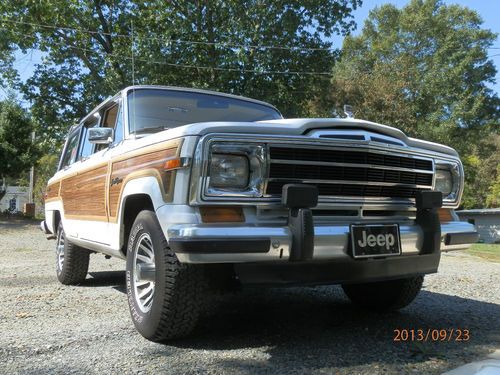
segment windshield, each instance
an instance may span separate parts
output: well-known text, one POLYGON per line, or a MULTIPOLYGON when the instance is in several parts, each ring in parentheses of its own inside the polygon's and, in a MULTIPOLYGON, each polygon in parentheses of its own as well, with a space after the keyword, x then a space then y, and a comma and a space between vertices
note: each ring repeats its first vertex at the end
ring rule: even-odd
POLYGON ((250 122, 283 118, 281 114, 271 107, 249 101, 228 97, 195 92, 159 89, 135 89, 128 94, 128 108, 130 128, 130 133, 151 133, 192 123, 214 121, 227 121, 250 122))

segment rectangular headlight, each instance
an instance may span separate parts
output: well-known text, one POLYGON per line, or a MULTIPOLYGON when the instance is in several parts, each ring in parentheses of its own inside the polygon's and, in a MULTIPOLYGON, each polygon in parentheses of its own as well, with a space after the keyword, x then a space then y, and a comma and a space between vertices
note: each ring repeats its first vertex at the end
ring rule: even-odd
POLYGON ((459 204, 460 193, 463 182, 463 176, 462 169, 459 163, 455 162, 437 160, 436 162, 434 190, 442 192, 443 196, 443 205, 453 206, 459 204))
POLYGON ((248 186, 249 178, 249 161, 246 155, 220 154, 212 154, 211 156, 209 173, 210 179, 209 187, 222 188, 244 189, 248 186))
POLYGON ((210 144, 209 155, 209 162, 207 170, 207 183, 204 195, 216 197, 261 197, 263 194, 263 189, 266 164, 266 150, 264 145, 251 143, 237 143, 218 141, 210 144))

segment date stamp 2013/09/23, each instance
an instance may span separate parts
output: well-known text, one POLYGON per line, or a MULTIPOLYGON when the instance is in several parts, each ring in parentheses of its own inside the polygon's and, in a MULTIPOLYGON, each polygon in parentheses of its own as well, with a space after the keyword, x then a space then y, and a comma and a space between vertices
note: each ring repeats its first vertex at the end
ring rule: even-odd
POLYGON ((408 342, 412 341, 425 342, 466 342, 471 339, 471 335, 469 329, 453 328, 444 328, 438 329, 427 328, 423 329, 394 329, 393 342, 408 342))

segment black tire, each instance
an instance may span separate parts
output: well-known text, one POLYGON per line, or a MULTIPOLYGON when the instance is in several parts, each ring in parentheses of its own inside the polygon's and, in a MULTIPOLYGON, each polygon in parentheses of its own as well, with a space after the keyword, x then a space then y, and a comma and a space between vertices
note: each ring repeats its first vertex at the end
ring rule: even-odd
POLYGON ((130 232, 127 249, 126 286, 130 313, 135 326, 139 333, 147 339, 156 342, 161 342, 186 336, 191 333, 197 323, 202 303, 203 269, 196 265, 181 264, 174 253, 169 247, 156 216, 153 211, 145 210, 139 213, 135 220, 130 232), (137 263, 140 267, 144 264, 154 265, 154 273, 149 276, 151 281, 139 277, 137 263), (146 293, 142 301, 139 296, 152 286, 154 291, 146 293), (150 257, 146 263, 141 260, 136 260, 137 256, 150 257), (154 254, 154 259, 150 258, 151 249, 154 254), (149 252, 145 252, 144 247, 148 248, 149 252), (149 284, 153 279, 155 284, 149 284))
POLYGON ((411 303, 417 296, 421 289, 424 279, 424 275, 410 278, 385 281, 361 284, 346 284, 342 285, 344 292, 353 303, 361 307, 381 311, 394 311, 405 307, 411 303))
POLYGON ((58 280, 65 285, 76 285, 82 283, 86 278, 88 271, 89 265, 90 251, 80 247, 70 242, 66 237, 62 223, 60 222, 57 229, 56 250, 56 272, 58 280))

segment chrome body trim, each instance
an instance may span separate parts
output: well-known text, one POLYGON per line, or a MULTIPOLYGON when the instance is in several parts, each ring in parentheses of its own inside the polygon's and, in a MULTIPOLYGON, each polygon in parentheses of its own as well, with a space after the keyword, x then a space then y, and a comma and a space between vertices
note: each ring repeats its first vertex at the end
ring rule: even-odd
POLYGON ((342 141, 350 142, 357 141, 362 138, 363 140, 375 142, 382 143, 386 145, 407 146, 402 140, 389 136, 365 130, 357 130, 353 129, 341 130, 332 130, 329 129, 325 130, 313 130, 307 135, 314 138, 319 138, 342 139, 342 141))
POLYGON ((418 169, 407 168, 401 167, 393 167, 378 165, 370 164, 366 164, 358 163, 360 164, 348 163, 333 162, 311 161, 283 160, 282 159, 271 159, 270 162, 278 164, 285 164, 308 165, 333 166, 348 167, 368 168, 373 169, 394 170, 408 172, 424 173, 433 175, 434 171, 418 169))
MULTIPOLYGON (((350 180, 334 180, 312 179, 301 179, 301 183, 309 183, 332 184, 338 184, 361 185, 386 186, 394 186, 416 188, 430 188, 432 185, 421 185, 401 183, 383 182, 360 181, 350 180)), ((278 178, 274 177, 272 178, 267 178, 268 181, 286 181, 291 180, 286 178, 278 178)))
MULTIPOLYGON (((196 239, 225 238, 229 241, 233 238, 245 238, 249 239, 266 237, 270 239, 270 250, 266 253, 228 254, 217 253, 213 254, 185 254, 177 254, 180 261, 187 263, 229 263, 252 262, 288 262, 290 248, 292 236, 288 226, 241 224, 243 225, 207 224, 175 224, 169 227, 167 234, 168 239, 196 239)), ((351 257, 348 253, 349 224, 337 224, 339 225, 321 224, 315 224, 314 253, 313 260, 333 261, 344 258, 351 257)), ((401 256, 418 254, 422 245, 423 235, 421 228, 409 221, 400 225, 401 249, 401 256)), ((459 250, 468 248, 469 244, 447 246, 443 243, 446 234, 472 232, 476 230, 471 223, 454 221, 441 223, 442 238, 441 251, 459 250)))

